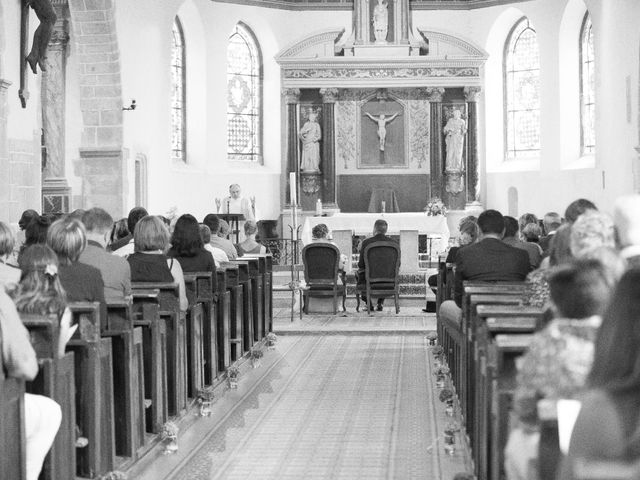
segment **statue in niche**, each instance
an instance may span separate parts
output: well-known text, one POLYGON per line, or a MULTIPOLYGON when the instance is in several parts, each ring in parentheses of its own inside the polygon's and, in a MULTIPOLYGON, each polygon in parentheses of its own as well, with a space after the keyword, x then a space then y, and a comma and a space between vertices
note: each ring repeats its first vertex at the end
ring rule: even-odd
POLYGON ((467 131, 467 126, 465 120, 461 118, 461 113, 459 109, 455 109, 452 116, 447 122, 444 128, 446 149, 446 155, 445 172, 458 172, 462 171, 462 158, 464 142, 464 137, 467 131))
POLYGON ((30 53, 26 56, 26 60, 34 74, 37 74, 37 67, 39 66, 41 71, 46 71, 46 66, 45 62, 47 49, 57 17, 50 0, 26 0, 26 4, 32 8, 40 22, 34 33, 32 47, 30 53))
POLYGON ((308 119, 299 132, 299 137, 303 143, 301 163, 300 167, 303 172, 319 172, 320 158, 320 149, 319 142, 322 136, 321 128, 317 120, 317 112, 312 109, 308 109, 308 119))
POLYGON ((377 43, 386 43, 386 41, 388 30, 388 6, 386 0, 377 0, 377 4, 374 9, 372 22, 374 27, 374 36, 377 43))
POLYGON ((399 112, 392 115, 391 117, 387 118, 385 114, 381 114, 377 117, 374 116, 367 112, 365 112, 365 115, 378 124, 378 128, 377 132, 379 139, 379 151, 385 151, 386 131, 386 125, 394 120, 400 114, 399 112))

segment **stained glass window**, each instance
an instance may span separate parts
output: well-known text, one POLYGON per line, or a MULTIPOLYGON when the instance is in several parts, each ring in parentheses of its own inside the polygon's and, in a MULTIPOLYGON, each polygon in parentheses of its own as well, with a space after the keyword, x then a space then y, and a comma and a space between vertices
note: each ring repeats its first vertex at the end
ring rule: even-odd
POLYGON ((505 144, 508 159, 538 157, 540 148, 540 107, 539 84, 539 51, 536 33, 526 18, 522 18, 513 28, 508 36, 505 49, 504 66, 505 101, 505 144))
POLYGON ((595 153, 595 83, 594 72, 595 68, 594 57, 594 50, 592 28, 590 15, 587 13, 584 18, 580 35, 580 94, 581 110, 580 114, 581 128, 581 153, 584 155, 595 153))
POLYGON ((228 159, 258 162, 262 163, 262 66, 261 55, 258 44, 252 32, 240 22, 235 28, 229 39, 227 51, 227 124, 228 136, 227 147, 228 159))
POLYGON ((175 17, 173 25, 172 59, 171 64, 172 91, 171 110, 172 140, 172 158, 177 161, 186 162, 186 122, 185 117, 186 99, 185 76, 185 47, 183 30, 178 17, 175 17))

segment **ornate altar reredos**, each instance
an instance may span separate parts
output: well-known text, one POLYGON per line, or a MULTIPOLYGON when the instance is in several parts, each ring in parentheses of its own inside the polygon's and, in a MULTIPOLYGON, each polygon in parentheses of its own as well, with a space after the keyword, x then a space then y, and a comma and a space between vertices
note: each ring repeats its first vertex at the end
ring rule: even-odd
MULTIPOLYGON (((283 100, 286 110, 283 128, 286 132, 283 180, 293 171, 298 177, 298 199, 304 211, 313 211, 319 198, 327 209, 339 209, 346 212, 369 211, 372 207, 372 193, 377 190, 393 191, 401 211, 421 211, 431 197, 442 197, 449 209, 463 209, 467 204, 478 202, 477 103, 482 83, 481 68, 487 57, 484 51, 457 37, 421 28, 412 28, 409 0, 355 0, 353 15, 354 31, 328 30, 316 33, 281 51, 277 57, 282 72, 283 100)), ((287 185, 285 201, 290 198, 287 185)))

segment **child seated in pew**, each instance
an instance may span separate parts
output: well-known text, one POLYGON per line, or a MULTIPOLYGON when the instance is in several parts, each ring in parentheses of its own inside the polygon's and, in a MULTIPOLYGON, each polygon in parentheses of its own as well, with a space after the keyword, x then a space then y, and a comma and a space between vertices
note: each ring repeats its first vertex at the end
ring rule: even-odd
POLYGON ((539 438, 537 408, 537 401, 541 399, 555 400, 565 398, 574 398, 584 387, 593 357, 593 347, 602 314, 615 284, 624 269, 623 261, 605 246, 599 254, 606 262, 595 259, 582 259, 557 267, 549 277, 550 294, 555 318, 542 330, 535 334, 527 352, 518 361, 517 387, 514 396, 514 407, 511 432, 505 450, 505 472, 509 480, 527 480, 532 460, 537 459, 539 438))
POLYGON ((573 468, 577 460, 635 462, 640 459, 640 374, 640 269, 634 268, 626 272, 618 284, 603 318, 602 325, 596 338, 593 364, 587 380, 589 391, 580 398, 582 405, 572 432, 568 455, 563 461, 559 476, 559 480, 574 480, 573 468))
MULTIPOLYGON (((45 245, 36 244, 25 249, 21 258, 21 278, 19 283, 9 292, 14 302, 0 288, 0 326, 3 356, 3 362, 10 376, 27 380, 34 380, 38 370, 35 352, 29 342, 28 332, 21 322, 17 312, 45 315, 54 314, 60 318, 60 334, 58 346, 58 357, 64 355, 65 346, 77 328, 71 325, 71 312, 65 308, 65 293, 60 284, 57 274, 58 261, 54 252, 45 245)), ((45 457, 52 445, 61 422, 61 410, 59 405, 48 397, 26 393, 25 398, 25 419, 27 480, 37 480, 45 457)))

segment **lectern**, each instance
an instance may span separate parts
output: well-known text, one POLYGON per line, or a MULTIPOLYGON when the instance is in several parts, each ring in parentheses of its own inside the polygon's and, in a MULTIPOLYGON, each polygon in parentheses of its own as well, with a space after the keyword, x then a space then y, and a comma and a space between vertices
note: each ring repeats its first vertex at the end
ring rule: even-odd
POLYGON ((232 233, 235 233, 236 242, 234 243, 239 243, 239 222, 245 220, 245 216, 242 214, 237 214, 224 213, 217 215, 224 220, 230 225, 232 233))

